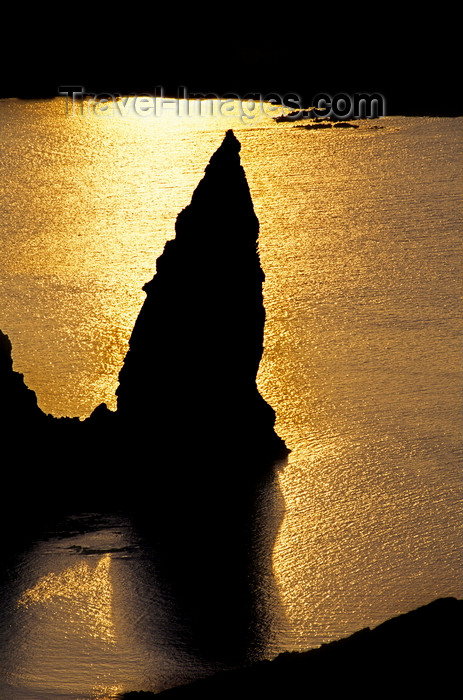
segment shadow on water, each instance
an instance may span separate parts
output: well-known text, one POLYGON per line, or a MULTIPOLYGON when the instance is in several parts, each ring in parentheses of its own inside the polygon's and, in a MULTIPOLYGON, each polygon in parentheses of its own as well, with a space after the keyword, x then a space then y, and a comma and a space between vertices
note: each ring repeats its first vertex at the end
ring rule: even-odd
POLYGON ((148 499, 139 500, 130 514, 131 519, 156 564, 159 585, 165 587, 165 594, 174 604, 174 614, 180 621, 189 642, 190 650, 208 662, 229 665, 240 665, 264 656, 271 637, 273 615, 278 608, 278 592, 273 578, 272 563, 273 546, 280 524, 277 514, 281 512, 281 498, 276 473, 269 470, 259 478, 245 480, 236 474, 236 465, 221 462, 222 471, 206 469, 199 459, 187 477, 177 478, 175 464, 163 463, 163 477, 158 479, 148 499))

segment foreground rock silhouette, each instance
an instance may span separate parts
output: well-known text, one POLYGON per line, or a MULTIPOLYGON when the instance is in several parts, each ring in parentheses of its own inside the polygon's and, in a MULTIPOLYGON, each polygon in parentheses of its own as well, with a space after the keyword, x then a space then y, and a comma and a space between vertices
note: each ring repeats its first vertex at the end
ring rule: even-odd
POLYGON ((154 698, 169 700, 232 700, 245 697, 278 700, 295 700, 301 698, 329 698, 352 697, 365 699, 376 698, 453 698, 460 683, 461 645, 461 632, 463 620, 463 601, 452 598, 445 598, 389 620, 373 629, 366 628, 348 637, 306 652, 285 652, 272 661, 264 661, 239 670, 220 673, 194 683, 155 694, 146 692, 128 692, 121 697, 125 700, 140 700, 154 698))

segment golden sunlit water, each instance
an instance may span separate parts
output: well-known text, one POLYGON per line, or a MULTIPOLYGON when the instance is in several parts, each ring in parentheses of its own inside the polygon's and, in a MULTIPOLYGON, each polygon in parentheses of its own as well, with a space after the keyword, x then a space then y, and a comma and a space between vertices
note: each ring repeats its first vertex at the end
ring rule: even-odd
MULTIPOLYGON (((362 123, 358 129, 308 131, 260 117, 186 115, 166 106, 160 116, 129 110, 129 101, 107 110, 69 115, 65 98, 48 101, 0 101, 2 149, 0 327, 12 339, 14 366, 36 392, 41 409, 52 414, 85 417, 102 401, 115 408, 115 388, 131 330, 145 296, 141 288, 152 276, 166 240, 173 238, 176 215, 187 205, 209 159, 231 126, 242 144, 241 157, 260 224, 259 254, 266 275, 264 295, 266 309, 265 350, 258 376, 260 391, 277 412, 277 430, 292 451, 287 466, 278 473, 279 495, 269 491, 259 515, 272 533, 279 526, 273 553, 273 569, 280 599, 266 653, 270 657, 285 649, 307 649, 447 595, 462 597, 461 566, 461 177, 463 120, 392 117, 362 123)), ((111 700, 123 689, 162 689, 175 680, 195 676, 194 662, 185 649, 173 649, 162 619, 165 602, 126 523, 102 523, 89 534, 69 536, 34 545, 6 590, 0 642, 0 697, 33 700, 111 700), (154 625, 139 625, 147 615, 154 625)))

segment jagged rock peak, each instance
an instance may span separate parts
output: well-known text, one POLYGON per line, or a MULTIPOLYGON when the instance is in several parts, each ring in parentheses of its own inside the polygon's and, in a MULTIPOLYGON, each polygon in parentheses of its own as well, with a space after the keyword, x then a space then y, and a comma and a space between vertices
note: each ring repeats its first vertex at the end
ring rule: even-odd
MULTIPOLYGON (((226 133, 225 137, 221 145, 212 156, 205 170, 205 176, 211 176, 218 178, 224 175, 229 179, 232 168, 239 168, 244 179, 245 177, 244 170, 241 165, 239 153, 241 149, 241 144, 236 137, 233 130, 229 129, 226 133)), ((201 182, 193 195, 200 191, 201 182)))
POLYGON ((241 149, 241 144, 235 135, 232 129, 229 129, 226 133, 220 148, 213 154, 208 165, 206 167, 206 172, 215 166, 216 166, 222 162, 227 162, 227 166, 230 164, 230 159, 234 154, 237 159, 237 163, 240 164, 238 155, 241 149))
MULTIPOLYGON (((224 240, 224 232, 235 226, 234 234, 244 243, 254 246, 257 242, 259 225, 254 209, 245 173, 240 160, 241 145, 232 130, 228 130, 222 143, 213 155, 205 169, 205 174, 194 190, 190 204, 178 214, 176 225, 176 239, 186 245, 190 242, 196 253, 207 247, 209 260, 212 252, 210 247, 225 244, 229 255, 238 241, 233 241, 234 236, 224 240), (193 232, 189 217, 193 215, 199 216, 199 207, 203 207, 201 225, 195 221, 196 230, 193 232), (189 240, 183 240, 186 233, 189 240)), ((162 269, 164 258, 174 246, 169 241, 157 263, 157 270, 162 269)))

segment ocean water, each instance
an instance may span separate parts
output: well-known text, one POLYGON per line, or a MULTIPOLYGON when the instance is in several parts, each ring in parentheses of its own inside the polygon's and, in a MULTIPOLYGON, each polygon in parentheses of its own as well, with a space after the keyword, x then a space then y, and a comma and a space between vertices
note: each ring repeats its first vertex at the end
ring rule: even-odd
MULTIPOLYGON (((63 98, 50 101, 0 100, 1 217, 0 328, 12 339, 14 364, 47 414, 87 417, 101 401, 115 409, 114 391, 133 325, 144 298, 141 288, 152 276, 166 240, 173 238, 176 215, 187 205, 209 159, 231 127, 242 144, 241 155, 260 225, 259 249, 265 276, 265 350, 258 377, 260 391, 277 413, 277 431, 291 450, 288 462, 262 496, 257 514, 262 530, 262 557, 272 547, 272 578, 279 594, 264 655, 270 658, 285 649, 308 649, 444 596, 462 597, 461 556, 461 345, 462 119, 388 117, 360 123, 359 129, 307 131, 268 117, 188 115, 165 106, 159 116, 121 107, 70 115, 63 98)), ((156 582, 156 571, 130 523, 122 518, 76 514, 51 537, 31 544, 1 578, 0 696, 6 700, 113 700, 123 689, 160 689, 211 671, 207 661, 197 659, 165 613, 171 604, 156 582)))

